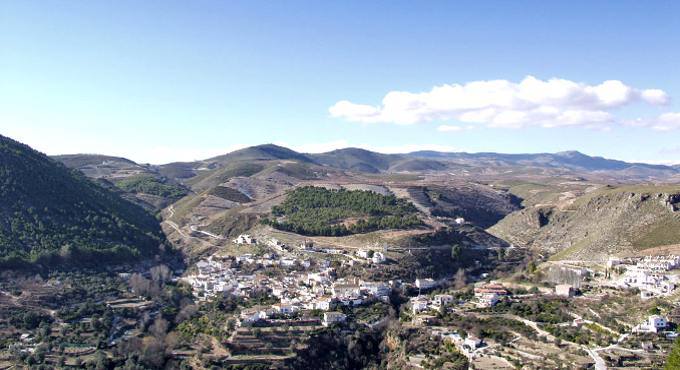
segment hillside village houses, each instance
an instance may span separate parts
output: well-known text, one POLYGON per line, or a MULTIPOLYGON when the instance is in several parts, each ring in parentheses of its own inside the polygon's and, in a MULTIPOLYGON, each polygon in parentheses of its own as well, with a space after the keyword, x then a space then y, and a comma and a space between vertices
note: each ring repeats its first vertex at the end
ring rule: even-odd
MULTIPOLYGON (((229 294, 246 297, 257 291, 267 291, 279 299, 280 303, 267 307, 259 307, 242 312, 241 319, 243 324, 269 319, 277 315, 290 315, 302 310, 315 310, 330 311, 339 306, 353 306, 360 305, 376 300, 388 301, 392 288, 392 283, 377 281, 366 281, 358 279, 336 279, 335 270, 330 267, 330 261, 316 261, 314 270, 310 271, 311 261, 292 257, 284 257, 272 252, 257 256, 249 254, 234 257, 230 256, 221 257, 211 256, 196 263, 196 273, 181 278, 191 285, 195 295, 203 302, 222 294, 229 294), (248 274, 240 271, 241 264, 254 264, 264 267, 276 265, 293 269, 290 274, 277 278, 271 278, 262 273, 248 274)), ((269 240, 268 245, 274 246, 283 244, 269 240)), ((242 241, 254 240, 243 235, 242 241)))
POLYGON ((619 266, 626 269, 618 282, 618 286, 622 288, 636 288, 640 289, 642 298, 645 299, 657 296, 668 295, 674 291, 678 280, 678 276, 674 274, 666 274, 666 272, 676 269, 680 266, 680 257, 672 255, 670 256, 649 256, 626 263, 628 261, 616 260, 612 260, 608 261, 608 266, 619 266))
POLYGON ((489 307, 494 305, 504 296, 508 295, 508 291, 502 285, 496 284, 489 284, 478 287, 475 287, 474 291, 475 297, 478 301, 479 305, 483 307, 489 307))
POLYGON ((242 234, 232 241, 236 244, 244 244, 253 245, 257 244, 257 240, 249 235, 247 234, 242 234))
POLYGON ((416 297, 411 298, 409 302, 411 307, 412 314, 418 314, 422 312, 433 310, 439 310, 443 306, 449 305, 454 302, 454 296, 447 294, 437 294, 431 299, 424 295, 420 295, 416 297))

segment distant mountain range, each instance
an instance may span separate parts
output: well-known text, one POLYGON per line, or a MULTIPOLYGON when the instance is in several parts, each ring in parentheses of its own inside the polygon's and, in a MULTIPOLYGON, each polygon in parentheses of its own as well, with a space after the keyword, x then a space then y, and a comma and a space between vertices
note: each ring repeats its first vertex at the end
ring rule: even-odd
POLYGON ((392 172, 415 172, 464 171, 479 172, 492 170, 513 170, 525 171, 529 169, 572 172, 576 175, 580 174, 603 175, 624 180, 654 180, 659 181, 680 179, 680 165, 664 165, 628 162, 583 154, 577 151, 569 151, 554 153, 516 154, 421 151, 399 154, 385 154, 358 148, 346 148, 323 153, 300 153, 287 148, 271 144, 264 144, 239 150, 215 157, 193 162, 178 162, 155 166, 144 167, 126 159, 96 155, 75 155, 55 157, 69 166, 79 168, 73 164, 78 162, 81 167, 91 167, 94 162, 105 163, 109 166, 116 165, 151 169, 155 172, 170 179, 187 179, 197 176, 201 171, 211 170, 235 163, 271 161, 293 161, 307 165, 323 167, 338 170, 372 174, 392 172))

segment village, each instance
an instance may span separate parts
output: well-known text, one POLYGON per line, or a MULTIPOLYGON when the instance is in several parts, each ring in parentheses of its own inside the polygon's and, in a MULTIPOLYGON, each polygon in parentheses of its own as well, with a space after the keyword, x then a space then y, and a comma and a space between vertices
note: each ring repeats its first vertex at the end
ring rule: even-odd
MULTIPOLYGON (((281 302, 269 307, 258 307, 245 310, 241 313, 241 324, 250 324, 278 317, 288 317, 304 310, 317 310, 325 312, 323 324, 327 325, 344 320, 344 315, 338 312, 332 312, 335 308, 345 306, 357 306, 379 300, 388 301, 391 290, 401 282, 393 281, 372 281, 338 278, 329 261, 316 258, 301 258, 292 252, 289 247, 275 239, 270 239, 264 244, 271 248, 271 252, 256 255, 248 253, 238 256, 211 256, 196 263, 196 273, 182 278, 192 286, 195 296, 204 301, 221 294, 229 294, 246 298, 256 291, 267 291, 281 302), (275 278, 266 275, 261 269, 277 265, 290 273, 275 278), (242 267, 248 267, 249 271, 260 269, 258 273, 244 273, 242 267)), ((342 262, 351 265, 356 263, 377 264, 383 263, 386 258, 382 252, 370 250, 360 250, 353 256, 342 250, 315 247, 308 240, 296 248, 298 253, 320 253, 342 255, 347 258, 342 262)), ((233 243, 241 245, 257 245, 258 241, 249 235, 240 235, 233 243)))
MULTIPOLYGON (((327 258, 318 258, 320 253, 340 257, 340 266, 362 264, 372 267, 386 262, 385 254, 374 248, 363 248, 352 252, 341 249, 316 247, 310 240, 291 248, 271 237, 262 243, 249 235, 241 235, 232 242, 240 246, 264 246, 265 250, 236 256, 214 255, 198 262, 195 271, 181 278, 191 285, 195 296, 204 301, 226 294, 247 298, 255 292, 263 292, 275 298, 276 303, 245 308, 239 312, 237 325, 248 333, 250 327, 306 326, 310 329, 344 324, 349 319, 348 310, 381 302, 389 304, 393 295, 404 296, 408 299, 402 306, 400 318, 407 325, 427 330, 443 343, 451 343, 473 363, 511 368, 517 363, 531 359, 547 366, 558 363, 558 358, 564 358, 574 364, 604 369, 606 365, 626 362, 638 364, 659 361, 654 351, 668 346, 677 336, 676 325, 669 316, 672 307, 664 309, 665 315, 655 307, 656 312, 643 313, 637 322, 603 320, 590 306, 618 291, 636 294, 641 301, 652 302, 655 297, 667 296, 675 291, 675 275, 671 272, 678 267, 679 258, 674 256, 609 259, 603 273, 577 273, 565 281, 539 284, 477 277, 466 289, 452 289, 451 279, 418 278, 410 282, 397 280, 369 281, 349 276, 340 276, 327 258), (554 307, 554 312, 546 315, 520 311, 527 307, 554 307), (569 355, 559 349, 564 346, 574 347, 575 355, 569 355), (513 334, 512 338, 496 333, 504 327, 513 334), (479 327, 460 326, 459 320, 468 320, 479 327), (284 272, 272 275, 272 266, 284 272)), ((412 365, 417 368, 424 359, 414 356, 412 365)))

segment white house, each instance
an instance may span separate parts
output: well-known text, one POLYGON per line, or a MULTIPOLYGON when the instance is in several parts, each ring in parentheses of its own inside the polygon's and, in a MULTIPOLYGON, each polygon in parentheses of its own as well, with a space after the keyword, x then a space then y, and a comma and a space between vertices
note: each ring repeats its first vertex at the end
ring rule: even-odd
POLYGON ((426 278, 422 279, 416 279, 415 284, 416 287, 420 289, 430 289, 436 286, 437 282, 434 280, 430 278, 426 278))
POLYGON ((322 299, 318 299, 315 303, 315 308, 319 310, 328 311, 331 309, 332 303, 332 299, 328 298, 320 298, 322 299))
POLYGON ((417 297, 411 298, 410 302, 413 315, 414 314, 415 314, 428 310, 428 307, 429 303, 426 297, 422 296, 417 297))
POLYGON ((469 336, 464 340, 463 344, 463 348, 464 346, 470 350, 474 350, 481 347, 483 344, 482 340, 478 338, 470 336, 469 336))
POLYGON ((440 306, 450 304, 452 303, 454 299, 452 295, 444 294, 439 294, 434 296, 434 300, 433 301, 436 305, 440 306))
POLYGON ((356 284, 352 284, 340 282, 335 282, 332 287, 332 293, 334 297, 351 297, 360 295, 360 287, 356 284))
POLYGON ((236 244, 257 244, 257 240, 249 235, 247 234, 242 234, 232 241, 236 244))
POLYGON ((272 306, 272 307, 276 312, 284 315, 288 315, 298 311, 298 307, 291 305, 281 304, 277 304, 272 306))
POLYGON ((633 332, 640 333, 656 333, 666 328, 668 324, 667 319, 659 315, 651 315, 641 324, 633 328, 633 332))
POLYGON ((360 289, 366 292, 370 295, 377 296, 377 297, 389 295, 390 291, 390 287, 386 283, 382 282, 374 282, 362 281, 360 284, 360 289))
POLYGON ((461 225, 465 223, 465 219, 461 217, 456 217, 454 221, 456 225, 461 225))
POLYGON ((570 284, 560 284, 555 286, 555 292, 557 296, 569 297, 573 297, 575 295, 575 291, 572 285, 570 284))
POLYGON ((322 322, 323 326, 328 326, 332 325, 336 323, 341 323, 345 321, 346 319, 346 315, 340 312, 325 312, 323 315, 323 320, 322 322))
POLYGON ((490 292, 492 293, 484 293, 477 296, 480 305, 484 307, 490 307, 495 305, 500 299, 500 295, 494 292, 490 292))
POLYGON ((380 264, 385 262, 386 260, 386 258, 384 254, 380 252, 374 252, 373 256, 371 259, 371 261, 375 264, 380 264))
POLYGON ((358 257, 365 258, 369 258, 370 250, 365 249, 361 249, 356 252, 356 253, 358 257))

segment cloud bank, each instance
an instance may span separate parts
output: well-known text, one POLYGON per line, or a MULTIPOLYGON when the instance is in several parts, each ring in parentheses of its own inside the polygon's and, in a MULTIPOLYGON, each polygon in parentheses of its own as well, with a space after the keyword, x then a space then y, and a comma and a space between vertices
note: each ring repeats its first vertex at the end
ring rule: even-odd
MULTIPOLYGON (((616 121, 611 110, 637 103, 643 103, 656 106, 668 104, 670 99, 667 93, 658 89, 637 89, 617 80, 610 80, 594 85, 556 78, 544 80, 528 76, 518 83, 504 80, 475 81, 461 84, 438 85, 428 92, 415 93, 403 91, 392 91, 387 93, 379 106, 355 103, 345 100, 339 101, 329 108, 330 116, 355 122, 370 123, 389 123, 408 125, 434 121, 456 121, 469 124, 482 124, 490 127, 519 128, 529 126, 555 127, 572 126, 604 127, 616 121)), ((439 131, 461 131, 451 126, 440 126, 439 131)))

